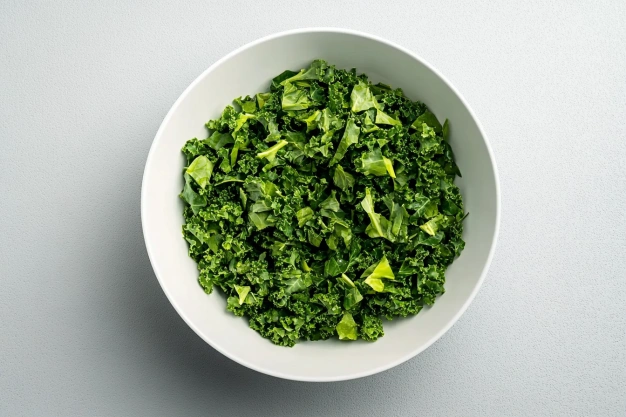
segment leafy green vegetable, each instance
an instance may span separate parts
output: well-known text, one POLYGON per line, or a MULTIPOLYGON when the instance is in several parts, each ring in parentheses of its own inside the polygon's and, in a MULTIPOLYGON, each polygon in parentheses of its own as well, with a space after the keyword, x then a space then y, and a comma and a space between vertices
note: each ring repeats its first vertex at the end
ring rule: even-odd
POLYGON ((238 299, 239 305, 241 305, 245 302, 246 298, 250 291, 250 286, 244 286, 234 285, 234 287, 238 295, 238 299))
POLYGON ((189 166, 185 172, 190 176, 204 189, 208 183, 210 179, 213 169, 213 164, 206 156, 202 155, 196 158, 189 166))
POLYGON ((363 299, 363 297, 357 287, 353 287, 348 289, 345 293, 344 301, 343 306, 345 310, 351 310, 357 306, 363 299))
POLYGON ((383 257, 378 263, 371 266, 365 271, 361 277, 365 277, 364 283, 370 286, 374 291, 378 292, 382 292, 384 289, 384 284, 381 279, 389 279, 394 280, 395 276, 385 255, 383 257))
POLYGON ((312 284, 312 279, 311 281, 310 275, 303 275, 301 276, 295 277, 285 281, 286 286, 285 287, 285 291, 288 295, 296 292, 301 291, 307 288, 312 284))
POLYGON ((297 86, 288 82, 284 84, 284 90, 282 98, 282 110, 303 110, 309 108, 311 102, 308 95, 306 90, 303 88, 298 88, 297 86))
POLYGON ((356 288, 356 287, 353 281, 346 275, 342 273, 340 279, 350 288, 356 288))
MULTIPOLYGON (((423 125, 425 124, 429 127, 435 130, 436 134, 442 134, 442 126, 439 122, 434 114, 430 111, 426 111, 421 115, 412 123, 411 127, 416 129, 419 131, 423 131, 423 125)), ((447 133, 443 136, 444 140, 447 140, 447 133)), ((446 133, 447 131, 447 124, 446 126, 446 133)))
POLYGON ((341 320, 336 327, 338 335, 340 340, 348 339, 349 340, 357 340, 357 325, 352 315, 348 312, 346 312, 341 320))
POLYGON ((375 123, 379 125, 381 124, 388 125, 402 125, 402 122, 394 118, 379 110, 377 110, 376 114, 375 123))
POLYGON ((280 84, 284 86, 288 81, 292 83, 296 81, 305 80, 318 80, 323 73, 323 70, 326 65, 325 61, 319 60, 314 60, 308 69, 303 69, 295 75, 289 78, 282 81, 280 84))
POLYGON ((388 175, 392 178, 396 178, 392 162, 388 157, 383 156, 380 149, 376 149, 368 153, 364 153, 361 158, 361 164, 360 171, 368 175, 383 176, 388 175))
POLYGON ((379 108, 378 104, 369 87, 367 83, 363 81, 359 81, 352 90, 350 98, 351 104, 351 111, 355 113, 370 109, 371 108, 379 108))
POLYGON ((298 225, 299 227, 303 227, 305 223, 309 220, 313 218, 314 214, 313 210, 310 207, 306 207, 301 209, 296 213, 297 221, 298 219, 298 225))
POLYGON ((360 204, 369 217, 370 223, 365 230, 369 237, 373 238, 378 237, 382 237, 391 240, 388 232, 391 224, 385 217, 380 214, 375 212, 374 205, 374 201, 371 195, 369 187, 367 188, 365 197, 360 204))
POLYGON ((433 218, 432 218, 427 222, 420 226, 420 230, 421 229, 427 233, 432 236, 435 236, 444 218, 442 215, 439 215, 433 218))
POLYGON ((230 133, 222 133, 215 131, 210 137, 206 139, 207 145, 217 151, 229 144, 234 143, 234 139, 230 133))
POLYGON ((346 190, 352 188, 355 183, 355 179, 353 175, 348 172, 346 172, 342 166, 338 165, 335 169, 335 174, 334 172, 333 180, 335 185, 342 190, 346 190))
POLYGON ((265 158, 269 161, 272 162, 276 157, 277 152, 288 144, 287 140, 282 140, 278 142, 278 143, 264 151, 257 154, 257 158, 265 158))
POLYGON ((353 144, 357 144, 359 139, 360 129, 351 117, 347 122, 343 137, 340 142, 336 153, 330 162, 331 165, 335 164, 342 159, 347 151, 349 146, 353 144))
POLYGON ((190 182, 191 175, 185 173, 185 185, 183 190, 181 194, 182 199, 188 203, 194 214, 199 214, 200 208, 206 206, 207 204, 206 198, 195 191, 194 190, 190 182))
POLYGON ((408 99, 401 90, 369 82, 368 77, 317 60, 301 71, 286 70, 271 81, 269 91, 235 99, 233 105, 226 106, 219 118, 206 123, 210 135, 204 140, 190 139, 181 150, 187 159, 182 194, 184 220, 183 235, 189 246, 189 254, 198 264, 200 286, 209 294, 216 288, 226 296, 226 308, 235 315, 247 317, 250 327, 275 344, 289 347, 301 340, 320 340, 332 338, 373 341, 384 335, 382 320, 414 315, 444 292, 446 268, 465 247, 462 239, 464 212, 461 194, 453 180, 460 174, 448 139, 449 125, 447 119, 442 126, 424 104, 408 99))

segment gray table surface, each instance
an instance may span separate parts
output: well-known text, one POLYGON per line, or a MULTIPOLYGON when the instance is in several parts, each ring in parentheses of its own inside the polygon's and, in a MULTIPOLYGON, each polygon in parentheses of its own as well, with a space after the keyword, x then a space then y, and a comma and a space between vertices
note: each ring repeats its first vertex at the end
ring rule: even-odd
POLYGON ((0 8, 0 416, 373 416, 626 416, 626 12, 624 1, 509 1, 475 2, 435 0, 391 2, 357 1, 268 2, 154 1, 1 1, 0 8), (502 225, 495 258, 482 290, 460 321, 438 342, 417 358, 382 374, 348 382, 319 384, 283 381, 248 370, 217 353, 192 332, 173 310, 156 281, 145 250, 140 223, 140 186, 145 159, 156 130, 171 105, 192 80, 213 62, 242 44, 276 31, 309 26, 339 26, 371 32, 406 46, 440 69, 466 97, 485 127, 498 161, 502 190, 502 225))

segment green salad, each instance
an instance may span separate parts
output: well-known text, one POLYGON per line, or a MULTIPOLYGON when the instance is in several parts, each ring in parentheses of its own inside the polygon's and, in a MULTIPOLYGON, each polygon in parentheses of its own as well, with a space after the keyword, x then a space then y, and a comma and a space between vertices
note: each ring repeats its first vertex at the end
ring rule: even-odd
POLYGON ((277 345, 292 346, 300 340, 340 339, 373 341, 384 335, 382 320, 417 314, 444 292, 445 270, 464 249, 462 236, 464 213, 462 197, 453 179, 460 174, 448 141, 448 120, 442 125, 423 103, 408 99, 401 90, 382 84, 372 84, 364 74, 339 68, 317 59, 309 67, 298 72, 288 70, 273 78, 268 92, 237 99, 223 110, 221 117, 206 124, 210 134, 206 139, 190 139, 182 149, 187 161, 181 198, 185 201, 183 234, 189 245, 189 254, 198 264, 200 284, 208 295, 216 287, 226 295, 226 308, 237 316, 246 316, 250 327, 277 345))

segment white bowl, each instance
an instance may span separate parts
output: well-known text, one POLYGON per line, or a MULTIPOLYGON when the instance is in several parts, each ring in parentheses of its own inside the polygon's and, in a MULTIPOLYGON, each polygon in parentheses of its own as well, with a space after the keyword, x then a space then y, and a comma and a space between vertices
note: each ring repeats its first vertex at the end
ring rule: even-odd
POLYGON ((460 94, 434 69, 410 51, 374 36, 347 30, 323 28, 289 31, 263 38, 234 51, 211 66, 186 89, 167 114, 156 135, 148 156, 142 184, 141 211, 143 230, 148 253, 157 278, 173 306, 190 327, 210 345, 228 357, 254 370, 282 378, 306 381, 337 381, 361 377, 383 371, 414 357, 440 338, 458 319, 471 302, 482 283, 493 255, 500 217, 499 188, 494 158, 480 125, 460 94), (462 192, 466 209, 470 214, 464 224, 465 251, 447 270, 446 291, 431 308, 426 308, 416 316, 384 323, 385 336, 374 343, 331 340, 299 343, 293 348, 275 346, 249 327, 246 319, 237 317, 226 311, 224 297, 218 290, 207 296, 197 282, 198 273, 195 262, 187 256, 187 244, 181 234, 183 204, 178 196, 183 186, 182 170, 185 161, 180 149, 189 138, 206 138, 205 122, 220 115, 222 109, 236 97, 268 90, 271 78, 287 69, 298 70, 305 67, 315 58, 321 58, 342 68, 355 68, 375 81, 402 88, 408 97, 421 100, 442 120, 449 118, 451 129, 450 141, 463 177, 456 181, 462 192))

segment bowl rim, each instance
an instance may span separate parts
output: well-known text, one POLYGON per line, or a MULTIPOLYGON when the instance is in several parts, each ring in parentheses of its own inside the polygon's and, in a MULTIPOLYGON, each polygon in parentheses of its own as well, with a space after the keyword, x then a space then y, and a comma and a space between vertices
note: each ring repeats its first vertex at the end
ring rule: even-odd
POLYGON ((416 356, 425 350, 444 335, 458 320, 462 316, 476 296, 485 279, 493 258, 499 233, 501 210, 499 177, 494 154, 483 128, 472 109, 465 99, 446 77, 425 60, 413 52, 395 43, 378 36, 356 30, 332 27, 310 27, 283 31, 268 35, 248 43, 234 50, 215 62, 200 74, 183 92, 168 111, 159 128, 151 145, 146 162, 142 179, 141 200, 141 218, 144 240, 151 265, 162 289, 178 314, 194 332, 213 348, 228 358, 246 367, 261 373, 284 379, 308 382, 329 382, 350 380, 365 377, 385 371, 401 364, 416 356), (160 141, 165 127, 180 104, 201 80, 226 61, 246 50, 268 41, 275 39, 305 33, 332 33, 352 35, 376 41, 398 50, 419 62, 430 70, 446 84, 459 99, 465 107, 476 124, 484 142, 489 156, 494 178, 496 204, 495 227, 488 256, 476 285, 457 313, 434 335, 427 342, 403 356, 387 364, 365 371, 342 375, 326 377, 311 377, 304 375, 293 375, 275 371, 249 362, 223 349, 195 325, 192 320, 183 313, 176 300, 171 296, 162 279, 154 260, 151 244, 146 235, 146 184, 154 152, 160 141))

